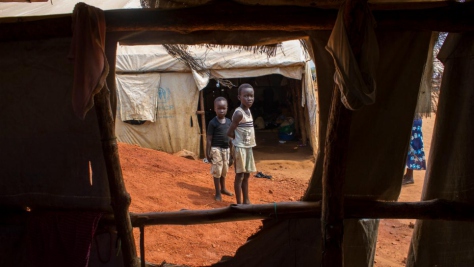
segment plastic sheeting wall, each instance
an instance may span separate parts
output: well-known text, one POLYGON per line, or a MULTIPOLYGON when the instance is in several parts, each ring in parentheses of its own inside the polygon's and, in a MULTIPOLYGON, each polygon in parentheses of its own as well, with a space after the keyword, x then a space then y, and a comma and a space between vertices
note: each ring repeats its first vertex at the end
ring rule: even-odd
MULTIPOLYGON (((474 72, 474 33, 465 33, 463 34, 449 34, 438 56, 445 66, 441 88, 436 120, 423 191, 421 200, 443 199, 470 203, 474 203, 474 127, 473 123, 474 117, 474 72)), ((474 266, 474 224, 470 222, 442 221, 437 220, 418 220, 415 226, 406 267, 439 266, 461 267, 474 266)))
MULTIPOLYGON (((376 103, 353 113, 345 188, 345 196, 381 200, 396 200, 399 195, 413 118, 421 79, 427 56, 431 32, 396 32, 377 32, 377 38, 380 49, 380 58, 377 76, 377 88, 376 103)), ((263 229, 238 250, 234 258, 214 266, 270 266, 274 267, 303 266, 319 266, 321 259, 321 227, 319 219, 292 219, 265 222, 263 229)), ((321 191, 322 165, 324 156, 325 136, 332 93, 334 89, 334 69, 333 60, 325 49, 330 32, 311 32, 310 39, 318 77, 319 134, 319 151, 310 185, 303 200, 321 200, 321 191)), ((378 225, 378 220, 345 220, 344 251, 344 264, 349 267, 372 266, 375 253, 378 225)))
MULTIPOLYGON (((150 73, 146 74, 126 75, 117 75, 117 84, 134 83, 140 83, 152 85, 154 91, 150 98, 156 96, 157 102, 156 108, 152 105, 148 106, 151 110, 146 110, 146 112, 156 112, 156 121, 152 122, 148 121, 141 125, 133 125, 123 122, 120 116, 123 112, 123 109, 128 107, 119 104, 117 108, 116 133, 119 142, 123 142, 170 153, 177 152, 184 149, 188 150, 198 155, 200 150, 200 140, 201 136, 196 111, 199 98, 199 93, 191 73, 150 73), (155 82, 159 80, 159 85, 155 82)), ((117 86, 117 90, 121 90, 121 86, 117 86)), ((119 99, 119 103, 123 102, 123 99, 119 99)), ((119 91, 119 98, 121 94, 119 91)))
MULTIPOLYGON (((306 60, 302 46, 298 40, 283 42, 274 57, 269 57, 265 54, 260 54, 249 51, 239 51, 234 48, 215 48, 210 50, 201 46, 190 46, 189 52, 197 58, 203 61, 210 73, 198 74, 181 61, 171 57, 161 45, 133 46, 118 46, 117 51, 117 60, 116 65, 118 98, 116 133, 119 141, 167 152, 174 153, 184 149, 189 150, 199 155, 200 137, 198 123, 196 114, 198 97, 198 89, 203 89, 209 82, 210 74, 218 78, 229 78, 256 77, 273 74, 278 74, 295 79, 302 79, 305 70, 306 60), (168 94, 162 84, 174 84, 168 89, 173 110, 167 110, 170 106, 160 106, 160 93, 159 88, 163 89, 161 93, 168 94), (133 120, 147 120, 143 125, 130 125, 122 121, 133 120), (153 115, 156 109, 168 112, 164 118, 157 113, 156 122, 153 115), (175 112, 173 117, 167 117, 169 112, 175 112), (152 107, 156 102, 158 107, 152 107)), ((303 88, 303 94, 314 93, 303 88)), ((315 104, 311 104, 311 111, 314 115, 315 104)), ((315 125, 311 125, 312 131, 315 132, 315 125)), ((310 96, 309 100, 314 100, 315 96, 310 96)))
POLYGON ((309 62, 307 62, 305 68, 305 74, 302 86, 303 86, 303 92, 302 94, 304 103, 306 107, 305 111, 307 116, 307 123, 306 127, 308 136, 313 150, 313 154, 316 159, 318 148, 318 125, 317 121, 318 117, 317 93, 314 87, 314 81, 313 83, 311 68, 309 62))
POLYGON ((0 205, 39 208, 86 208, 110 210, 110 199, 106 172, 95 109, 89 112, 83 122, 73 114, 72 101, 73 65, 67 58, 70 47, 70 39, 52 39, 40 41, 0 43, 0 123, 0 168, 2 172, 0 182, 0 205))
MULTIPOLYGON (((377 86, 376 102, 357 111, 353 112, 349 145, 348 163, 346 172, 345 189, 345 195, 352 197, 365 199, 386 200, 397 200, 400 191, 411 131, 420 84, 428 52, 431 32, 408 32, 394 31, 392 32, 377 32, 377 39, 380 49, 380 58, 376 80, 377 86)), ((324 48, 327 40, 321 33, 312 37, 318 81, 318 101, 320 114, 319 133, 326 133, 327 124, 332 94, 334 88, 333 75, 333 65, 324 48)), ((315 200, 321 198, 321 187, 322 167, 325 145, 325 134, 320 134, 319 139, 320 143, 318 158, 316 162, 314 175, 308 192, 308 197, 315 200)))

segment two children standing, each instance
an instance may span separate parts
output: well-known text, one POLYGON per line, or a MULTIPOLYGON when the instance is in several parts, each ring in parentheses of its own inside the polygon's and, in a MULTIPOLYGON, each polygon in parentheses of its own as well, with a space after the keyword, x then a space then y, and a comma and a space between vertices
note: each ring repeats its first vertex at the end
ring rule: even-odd
POLYGON ((210 121, 207 132, 207 145, 206 149, 208 161, 212 163, 211 172, 214 178, 215 192, 215 198, 218 202, 222 200, 221 194, 232 196, 233 194, 228 191, 225 186, 225 179, 229 165, 232 165, 232 161, 235 161, 235 176, 234 187, 237 204, 250 204, 248 186, 250 173, 256 171, 252 148, 256 146, 255 135, 253 120, 250 109, 254 101, 254 88, 249 84, 241 84, 238 89, 238 98, 242 104, 235 111, 232 117, 232 122, 225 117, 228 107, 226 98, 220 97, 216 98, 214 102, 214 109, 217 116, 210 121))

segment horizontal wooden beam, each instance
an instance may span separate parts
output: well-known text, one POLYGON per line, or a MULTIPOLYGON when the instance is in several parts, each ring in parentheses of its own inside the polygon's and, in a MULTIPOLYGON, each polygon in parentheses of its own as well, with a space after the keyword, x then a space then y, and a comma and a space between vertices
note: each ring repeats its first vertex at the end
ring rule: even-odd
MULTIPOLYGON (((313 218, 320 218, 321 214, 321 201, 315 202, 283 202, 267 204, 247 205, 232 205, 228 207, 208 210, 184 210, 172 212, 131 213, 130 217, 133 227, 139 227, 147 225, 185 225, 218 223, 236 221, 263 219, 313 218)), ((436 220, 474 221, 474 205, 466 203, 441 200, 435 200, 416 202, 393 202, 350 200, 346 199, 344 205, 344 219, 411 219, 436 220)), ((113 217, 109 216, 104 216, 102 223, 108 224, 113 222, 113 217)))
MULTIPOLYGON (((300 201, 298 202, 281 202, 265 204, 239 205, 231 205, 227 207, 208 210, 185 210, 170 212, 130 213, 130 217, 133 227, 137 227, 149 225, 182 225, 205 224, 250 220, 267 219, 312 218, 321 218, 321 201, 309 202, 300 201)), ((436 199, 427 201, 413 202, 389 202, 346 199, 344 203, 344 219, 410 219, 433 220, 474 221, 474 204, 436 199)), ((5 211, 0 216, 0 223, 11 223, 16 224, 24 222, 30 212, 3 207, 5 211)), ((115 221, 113 214, 105 214, 101 220, 102 224, 111 224, 115 221)))
MULTIPOLYGON (((309 7, 287 6, 248 6, 226 1, 219 4, 200 6, 191 8, 168 10, 141 9, 104 10, 108 32, 161 31, 184 33, 199 31, 282 31, 288 32, 316 30, 332 30, 338 10, 309 7), (234 14, 245 14, 245 20, 240 16, 234 14)), ((424 8, 405 10, 374 10, 373 13, 379 29, 388 30, 422 30, 456 32, 469 31, 474 30, 474 21, 471 17, 474 13, 474 3, 451 3, 447 6, 432 8, 424 8)), ((71 36, 71 15, 57 16, 46 19, 38 17, 0 18, 0 41, 24 40, 71 36)), ((372 4, 372 9, 378 6, 372 4)))

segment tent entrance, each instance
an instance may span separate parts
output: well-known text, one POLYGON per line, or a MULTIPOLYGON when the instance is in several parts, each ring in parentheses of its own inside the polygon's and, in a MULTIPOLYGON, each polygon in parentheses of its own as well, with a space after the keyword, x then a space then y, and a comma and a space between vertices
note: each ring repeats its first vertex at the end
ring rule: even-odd
POLYGON ((308 133, 309 129, 308 115, 305 116, 306 108, 301 108, 301 95, 302 81, 285 77, 279 74, 265 75, 267 76, 227 79, 237 86, 230 88, 224 87, 212 79, 203 90, 206 126, 203 128, 199 119, 201 129, 205 131, 211 119, 215 117, 214 106, 214 99, 221 96, 228 100, 228 111, 226 117, 231 119, 235 109, 241 104, 237 97, 238 86, 244 83, 249 83, 255 88, 255 99, 251 110, 254 120, 257 144, 257 151, 263 150, 271 154, 280 153, 294 152, 295 148, 300 148, 308 144, 308 153, 312 155, 311 149, 307 141, 302 139, 307 137, 302 132, 308 133))

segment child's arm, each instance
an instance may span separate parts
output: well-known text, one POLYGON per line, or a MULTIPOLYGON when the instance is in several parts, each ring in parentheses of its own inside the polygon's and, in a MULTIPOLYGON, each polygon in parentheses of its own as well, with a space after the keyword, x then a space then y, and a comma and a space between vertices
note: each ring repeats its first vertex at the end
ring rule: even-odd
POLYGON ((211 151, 212 139, 213 136, 208 134, 207 136, 206 145, 205 155, 204 155, 207 159, 210 163, 211 162, 210 151, 211 151))
POLYGON ((214 127, 211 119, 211 122, 209 122, 207 130, 206 147, 204 153, 205 154, 204 156, 210 163, 211 159, 210 156, 210 152, 212 144, 212 140, 214 129, 214 127))
POLYGON ((236 111, 238 112, 235 112, 232 118, 232 122, 228 130, 227 135, 229 137, 232 139, 236 138, 235 137, 235 130, 239 124, 243 117, 243 115, 240 111, 236 111))
POLYGON ((229 167, 232 166, 233 162, 234 148, 232 141, 232 138, 229 138, 229 154, 230 152, 229 159, 229 167))

